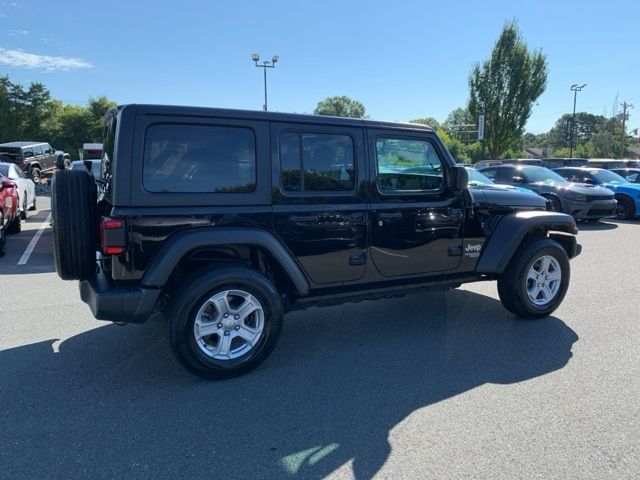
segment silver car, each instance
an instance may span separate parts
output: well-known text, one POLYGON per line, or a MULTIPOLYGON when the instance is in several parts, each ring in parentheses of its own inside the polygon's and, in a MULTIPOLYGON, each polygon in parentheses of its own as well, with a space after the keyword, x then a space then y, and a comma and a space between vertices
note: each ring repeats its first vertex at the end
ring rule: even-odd
POLYGON ((36 210, 36 193, 35 184, 27 175, 23 170, 13 163, 8 163, 0 162, 0 173, 16 183, 18 194, 19 208, 21 219, 27 219, 29 209, 30 210, 36 210))

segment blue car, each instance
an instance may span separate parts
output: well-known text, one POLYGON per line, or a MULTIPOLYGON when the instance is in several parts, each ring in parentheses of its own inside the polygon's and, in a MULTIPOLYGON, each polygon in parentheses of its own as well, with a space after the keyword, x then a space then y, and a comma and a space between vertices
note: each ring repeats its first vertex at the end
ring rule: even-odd
POLYGON ((618 203, 616 214, 617 218, 630 219, 636 217, 640 217, 640 184, 630 182, 621 176, 609 170, 598 168, 586 168, 559 168, 554 171, 571 182, 576 182, 602 186, 612 190, 618 203))

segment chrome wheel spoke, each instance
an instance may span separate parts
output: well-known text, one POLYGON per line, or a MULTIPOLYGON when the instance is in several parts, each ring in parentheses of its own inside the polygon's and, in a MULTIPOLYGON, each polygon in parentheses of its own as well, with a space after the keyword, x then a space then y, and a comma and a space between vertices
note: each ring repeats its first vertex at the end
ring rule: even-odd
POLYGON ((231 347, 231 343, 232 337, 228 334, 224 334, 219 336, 217 351, 217 355, 223 356, 225 357, 229 357, 231 347))
POLYGON ((239 319, 243 321, 250 315, 259 308, 259 304, 255 303, 253 297, 250 297, 244 300, 246 301, 233 313, 236 315, 238 315, 239 319))
POLYGON ((221 334, 223 329, 219 327, 217 322, 204 322, 201 320, 196 320, 195 325, 195 335, 197 340, 202 338, 208 336, 215 334, 221 334))
POLYGON ((251 328, 244 325, 241 325, 237 331, 235 332, 236 336, 241 338, 248 343, 252 345, 254 344, 256 340, 259 336, 259 332, 251 328))

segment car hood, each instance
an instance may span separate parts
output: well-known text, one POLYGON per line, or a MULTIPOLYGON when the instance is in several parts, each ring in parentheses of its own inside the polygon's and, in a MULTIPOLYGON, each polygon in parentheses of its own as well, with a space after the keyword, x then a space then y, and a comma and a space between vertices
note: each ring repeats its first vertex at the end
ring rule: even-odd
POLYGON ((591 196, 598 196, 607 197, 613 195, 613 192, 603 186, 594 185, 583 183, 573 183, 559 184, 561 183, 547 184, 541 183, 533 185, 545 185, 559 192, 571 192, 573 193, 591 196))
POLYGON ((505 185, 494 184, 492 185, 481 185, 469 187, 469 191, 473 200, 474 206, 483 207, 508 207, 531 208, 546 208, 546 200, 531 190, 505 185))
POLYGON ((616 192, 625 192, 631 194, 636 194, 640 193, 640 184, 628 183, 621 183, 623 184, 611 185, 607 184, 603 184, 603 186, 616 192))

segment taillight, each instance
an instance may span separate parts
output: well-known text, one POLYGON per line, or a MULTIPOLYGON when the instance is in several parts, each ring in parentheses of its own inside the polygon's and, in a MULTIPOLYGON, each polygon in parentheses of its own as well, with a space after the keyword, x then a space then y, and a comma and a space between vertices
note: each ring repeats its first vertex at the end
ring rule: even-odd
POLYGON ((24 170, 26 165, 25 162, 25 160, 21 158, 20 160, 19 158, 19 163, 17 164, 21 167, 20 168, 24 170))
POLYGON ((119 255, 124 253, 126 244, 126 235, 124 222, 120 219, 106 217, 102 217, 100 224, 100 244, 102 253, 106 255, 119 255))

